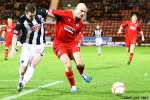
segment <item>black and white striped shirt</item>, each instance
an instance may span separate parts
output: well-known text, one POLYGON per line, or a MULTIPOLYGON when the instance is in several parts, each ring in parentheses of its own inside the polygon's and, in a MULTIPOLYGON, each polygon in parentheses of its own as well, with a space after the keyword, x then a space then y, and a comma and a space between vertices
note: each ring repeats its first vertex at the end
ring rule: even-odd
POLYGON ((101 38, 101 36, 103 33, 102 29, 95 29, 93 33, 93 36, 94 34, 96 38, 101 38))
POLYGON ((18 35, 20 30, 22 32, 22 36, 20 37, 20 41, 22 44, 25 43, 34 44, 38 45, 42 44, 46 42, 45 37, 45 30, 43 22, 45 16, 47 16, 47 12, 44 10, 39 10, 41 11, 37 11, 37 13, 35 17, 35 19, 31 20, 29 20, 26 16, 26 15, 21 16, 19 20, 16 24, 16 27, 14 31, 14 34, 18 35))

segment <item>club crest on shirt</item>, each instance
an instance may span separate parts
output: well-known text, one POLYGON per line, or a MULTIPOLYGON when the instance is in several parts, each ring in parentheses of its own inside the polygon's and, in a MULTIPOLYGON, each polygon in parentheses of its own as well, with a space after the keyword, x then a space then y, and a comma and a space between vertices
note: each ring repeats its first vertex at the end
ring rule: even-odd
POLYGON ((70 19, 68 18, 69 23, 70 21, 70 19))
POLYGON ((78 22, 76 25, 77 26, 79 26, 78 22))

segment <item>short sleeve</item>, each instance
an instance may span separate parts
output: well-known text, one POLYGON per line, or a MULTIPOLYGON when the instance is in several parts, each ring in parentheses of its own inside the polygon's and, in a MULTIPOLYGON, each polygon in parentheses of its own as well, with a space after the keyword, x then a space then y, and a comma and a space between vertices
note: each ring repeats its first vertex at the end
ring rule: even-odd
POLYGON ((139 25, 138 30, 141 31, 142 31, 142 28, 140 24, 139 25))
POLYGON ((127 21, 123 23, 122 24, 121 26, 123 27, 128 26, 128 21, 127 21))
POLYGON ((22 27, 21 22, 17 22, 16 25, 14 32, 14 34, 18 35, 20 30, 22 29, 22 27))

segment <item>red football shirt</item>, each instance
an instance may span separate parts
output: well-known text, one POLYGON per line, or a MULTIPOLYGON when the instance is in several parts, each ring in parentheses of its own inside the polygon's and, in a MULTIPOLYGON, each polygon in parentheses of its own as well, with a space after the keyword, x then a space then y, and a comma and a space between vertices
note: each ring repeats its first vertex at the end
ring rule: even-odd
POLYGON ((82 31, 83 25, 82 19, 80 19, 76 21, 75 20, 73 17, 73 13, 72 11, 58 10, 52 10, 52 13, 56 16, 57 20, 57 22, 55 28, 55 32, 54 45, 59 44, 71 44, 69 43, 73 44, 77 43, 76 38, 80 31, 82 31))
POLYGON ((122 24, 122 28, 123 27, 127 26, 126 33, 126 38, 129 39, 136 39, 138 35, 138 31, 142 31, 141 25, 137 22, 136 23, 132 23, 131 19, 130 21, 127 21, 122 24))
POLYGON ((82 41, 83 35, 84 33, 83 28, 78 35, 77 39, 78 43, 81 43, 82 41))
POLYGON ((4 30, 6 33, 5 32, 6 36, 5 37, 6 41, 10 42, 12 39, 14 32, 14 28, 15 28, 14 24, 10 25, 6 25, 4 28, 4 30))

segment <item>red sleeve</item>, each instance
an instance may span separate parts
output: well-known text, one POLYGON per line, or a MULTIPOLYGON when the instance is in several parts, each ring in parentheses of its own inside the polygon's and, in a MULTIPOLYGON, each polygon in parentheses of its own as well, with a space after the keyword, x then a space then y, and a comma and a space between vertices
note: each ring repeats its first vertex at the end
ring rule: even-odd
POLYGON ((123 27, 128 26, 128 21, 127 21, 123 23, 122 24, 121 26, 123 27))
POLYGON ((142 28, 140 24, 139 25, 138 30, 141 31, 142 31, 142 28))
POLYGON ((52 10, 52 14, 54 14, 54 15, 63 17, 64 15, 64 17, 67 16, 70 11, 60 10, 52 10))

